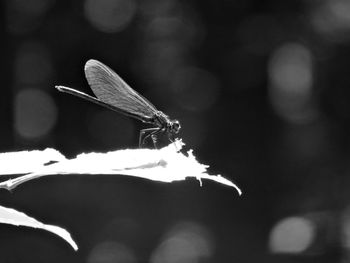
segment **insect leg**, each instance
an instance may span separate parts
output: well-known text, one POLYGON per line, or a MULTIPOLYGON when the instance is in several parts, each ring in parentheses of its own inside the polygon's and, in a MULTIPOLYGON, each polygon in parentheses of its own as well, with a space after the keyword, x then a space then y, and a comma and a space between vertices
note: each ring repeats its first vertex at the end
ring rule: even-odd
POLYGON ((153 144, 154 144, 154 148, 158 149, 157 148, 156 143, 157 145, 157 139, 156 135, 161 132, 164 132, 165 130, 165 128, 160 128, 157 130, 152 132, 145 137, 151 137, 153 144))
POLYGON ((168 133, 168 137, 169 141, 173 143, 175 141, 175 137, 173 133, 168 133))
POLYGON ((150 135, 152 133, 159 130, 159 128, 145 128, 147 129, 143 129, 140 131, 139 138, 139 147, 141 147, 144 143, 145 141, 150 135), (145 134, 148 133, 147 135, 145 134))

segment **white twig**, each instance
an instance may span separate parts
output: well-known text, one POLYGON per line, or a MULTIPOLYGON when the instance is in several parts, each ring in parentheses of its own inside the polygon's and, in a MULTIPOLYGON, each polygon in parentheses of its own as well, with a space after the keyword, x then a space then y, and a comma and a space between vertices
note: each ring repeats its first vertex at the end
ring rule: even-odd
MULTIPOLYGON (((235 188, 241 196, 241 190, 232 182, 219 175, 208 175, 207 170, 208 166, 198 163, 190 150, 186 155, 179 151, 184 144, 180 141, 176 141, 161 149, 130 149, 107 152, 108 153, 83 153, 72 159, 68 159, 56 150, 52 149, 47 149, 43 151, 28 151, 4 153, 0 153, 0 175, 21 175, 16 177, 0 182, 0 188, 11 190, 28 181, 49 175, 80 174, 97 174, 125 175, 145 178, 151 180, 170 183, 169 182, 184 180, 189 177, 194 177, 200 181, 203 179, 211 180, 235 188)), ((0 206, 0 223, 39 228, 53 233, 64 239, 76 250, 78 249, 76 244, 66 230, 57 226, 43 224, 35 219, 28 216, 23 213, 13 209, 0 206)))
POLYGON ((15 178, 7 180, 0 183, 0 188, 11 190, 23 183, 43 176, 65 174, 113 174, 133 176, 161 182, 170 182, 184 180, 190 177, 196 178, 200 181, 203 179, 211 180, 235 188, 241 195, 241 190, 232 182, 218 175, 208 175, 207 170, 208 166, 198 163, 190 150, 186 155, 179 151, 183 145, 182 141, 177 141, 161 149, 130 149, 107 152, 108 153, 84 153, 79 155, 73 159, 67 159, 57 151, 53 149, 47 149, 43 151, 35 151, 12 153, 8 153, 11 158, 7 157, 7 153, 0 154, 0 174, 26 174, 15 178), (6 159, 6 165, 2 164, 6 159))
POLYGON ((38 221, 34 218, 30 217, 23 213, 11 208, 7 208, 2 206, 0 206, 0 223, 9 224, 19 226, 25 226, 29 227, 42 229, 50 232, 55 234, 59 236, 69 243, 73 248, 74 250, 78 250, 78 246, 77 245, 73 240, 68 232, 64 229, 57 226, 52 225, 48 225, 38 221))

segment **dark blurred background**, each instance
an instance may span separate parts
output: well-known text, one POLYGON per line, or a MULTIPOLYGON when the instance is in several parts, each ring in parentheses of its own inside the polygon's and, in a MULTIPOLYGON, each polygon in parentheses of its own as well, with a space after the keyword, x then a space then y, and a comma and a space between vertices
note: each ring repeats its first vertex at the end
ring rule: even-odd
POLYGON ((1 262, 86 262, 90 263, 135 262, 346 262, 350 261, 350 164, 350 0, 291 1, 259 0, 180 1, 172 0, 90 0, 68 1, 42 0, 9 0, 1 2, 2 18, 0 25, 1 41, 0 152, 53 147, 70 157, 82 152, 105 151, 137 146, 139 129, 145 127, 141 123, 55 90, 54 85, 65 85, 91 94, 83 70, 85 62, 91 58, 99 60, 114 69, 128 83, 163 111, 182 122, 181 137, 202 163, 209 164, 211 173, 219 173, 237 183, 244 191, 240 198, 233 189, 205 181, 201 188, 197 181, 165 184, 121 176, 53 176, 30 182, 11 192, 0 192, 1 205, 18 209, 44 222, 61 226, 70 231, 81 248, 76 254, 64 241, 43 231, 0 225, 0 244, 1 262))

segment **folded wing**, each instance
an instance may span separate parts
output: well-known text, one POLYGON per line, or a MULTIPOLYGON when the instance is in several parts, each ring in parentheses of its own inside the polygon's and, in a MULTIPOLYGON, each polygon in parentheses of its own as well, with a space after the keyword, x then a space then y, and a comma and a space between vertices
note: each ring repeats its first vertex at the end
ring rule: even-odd
POLYGON ((126 114, 145 121, 154 117, 157 110, 149 101, 134 90, 127 84, 110 68, 97 60, 89 60, 85 65, 85 74, 88 82, 93 92, 97 98, 103 102, 112 106, 120 110, 126 114))

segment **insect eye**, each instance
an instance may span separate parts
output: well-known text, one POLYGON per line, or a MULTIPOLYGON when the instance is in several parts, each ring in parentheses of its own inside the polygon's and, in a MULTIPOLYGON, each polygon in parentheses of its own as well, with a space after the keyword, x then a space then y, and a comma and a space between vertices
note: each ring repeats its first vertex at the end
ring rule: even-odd
POLYGON ((178 122, 180 121, 175 120, 174 122, 173 120, 173 124, 172 128, 175 133, 178 133, 181 127, 180 123, 178 122))

